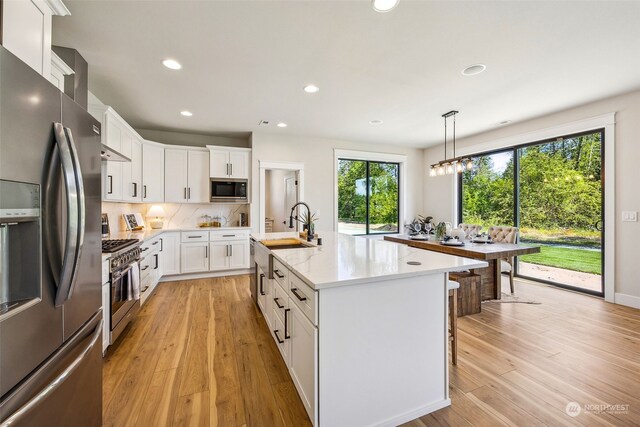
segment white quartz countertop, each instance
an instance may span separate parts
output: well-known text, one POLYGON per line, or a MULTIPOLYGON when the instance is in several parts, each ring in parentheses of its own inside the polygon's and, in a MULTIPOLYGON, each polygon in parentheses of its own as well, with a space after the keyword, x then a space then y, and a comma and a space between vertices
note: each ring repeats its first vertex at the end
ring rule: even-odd
MULTIPOLYGON (((323 244, 309 248, 279 249, 270 251, 275 257, 296 272, 298 276, 317 290, 325 288, 347 285, 360 284, 397 278, 408 277, 487 267, 487 262, 414 248, 398 243, 332 232, 318 232, 323 244), (410 261, 419 265, 408 264, 410 261)), ((288 232, 286 233, 254 233, 250 236, 258 241, 286 238, 298 238, 298 233, 288 232)), ((313 244, 318 244, 314 239, 313 244)))

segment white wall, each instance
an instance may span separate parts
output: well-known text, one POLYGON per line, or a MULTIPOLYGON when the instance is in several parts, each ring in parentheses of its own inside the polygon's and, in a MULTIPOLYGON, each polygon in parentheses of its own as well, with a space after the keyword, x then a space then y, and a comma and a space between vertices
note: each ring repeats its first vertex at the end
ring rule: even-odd
MULTIPOLYGON (((423 210, 423 154, 421 149, 382 144, 377 144, 309 137, 271 134, 257 132, 252 134, 252 218, 259 218, 259 161, 304 162, 304 189, 305 199, 313 211, 318 211, 320 217, 315 228, 319 231, 326 230, 332 231, 334 227, 334 149, 354 150, 407 155, 406 212, 404 220, 409 221, 423 210)), ((258 231, 258 225, 254 222, 254 230, 258 231)))
POLYGON ((273 232, 280 232, 289 231, 288 226, 281 222, 290 216, 286 210, 285 203, 286 194, 285 189, 285 178, 295 178, 295 172, 283 170, 267 170, 265 173, 265 212, 266 218, 274 219, 273 232))
POLYGON ((250 147, 248 138, 235 138, 223 136, 207 135, 190 133, 136 128, 136 131, 145 139, 166 144, 203 147, 207 145, 213 145, 237 147, 242 147, 246 148, 250 147))
MULTIPOLYGON (((640 241, 640 224, 636 222, 621 222, 622 211, 640 211, 640 191, 637 186, 640 181, 640 170, 638 166, 640 155, 640 91, 636 91, 513 125, 457 141, 459 152, 474 152, 474 147, 482 147, 481 151, 486 151, 493 141, 593 117, 612 112, 616 112, 615 139, 615 167, 613 171, 605 171, 606 175, 614 172, 616 185, 615 194, 615 275, 616 279, 615 288, 617 302, 640 307, 640 282, 637 278, 637 264, 640 253, 637 242, 640 241)), ((452 198, 452 192, 445 189, 451 189, 453 177, 449 176, 433 177, 428 176, 429 169, 425 167, 424 208, 425 213, 440 218, 450 217, 452 198)), ((424 150, 424 162, 426 166, 442 159, 443 147, 439 146, 424 150)))

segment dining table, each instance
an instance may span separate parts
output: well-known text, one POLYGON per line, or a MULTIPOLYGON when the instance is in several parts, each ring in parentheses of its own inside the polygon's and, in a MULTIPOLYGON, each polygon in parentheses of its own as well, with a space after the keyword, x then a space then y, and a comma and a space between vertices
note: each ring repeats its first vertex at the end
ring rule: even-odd
POLYGON ((447 245, 436 240, 415 240, 406 235, 384 235, 385 240, 408 245, 408 246, 452 255, 486 261, 489 266, 482 268, 472 269, 471 273, 480 276, 482 300, 501 299, 501 260, 513 257, 540 252, 540 247, 526 244, 495 242, 490 241, 482 242, 473 242, 467 239, 463 240, 460 246, 447 245))

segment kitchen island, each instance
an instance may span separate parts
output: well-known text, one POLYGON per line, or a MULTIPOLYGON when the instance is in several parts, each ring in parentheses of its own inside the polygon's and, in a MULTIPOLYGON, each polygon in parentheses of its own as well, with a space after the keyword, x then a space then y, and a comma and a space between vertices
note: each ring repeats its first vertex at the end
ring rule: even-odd
POLYGON ((448 390, 447 325, 448 303, 447 278, 449 272, 485 267, 486 262, 421 250, 395 243, 335 233, 320 233, 324 244, 282 249, 266 241, 297 237, 295 233, 253 234, 258 285, 258 304, 314 426, 394 426, 450 405, 448 390))

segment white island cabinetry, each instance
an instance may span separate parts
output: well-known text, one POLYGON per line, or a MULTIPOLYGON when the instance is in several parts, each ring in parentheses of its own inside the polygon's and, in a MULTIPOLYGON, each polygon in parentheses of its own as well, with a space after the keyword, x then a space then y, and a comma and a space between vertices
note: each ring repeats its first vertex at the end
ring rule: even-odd
POLYGON ((272 270, 264 275, 270 280, 271 308, 267 307, 265 296, 258 295, 258 303, 300 397, 314 426, 396 426, 450 405, 448 388, 447 325, 448 295, 447 288, 448 272, 487 266, 484 262, 411 248, 403 245, 334 233, 321 233, 325 245, 302 248, 270 250, 259 241, 295 237, 295 233, 253 234, 256 241, 256 259, 267 251, 272 258, 272 270))

